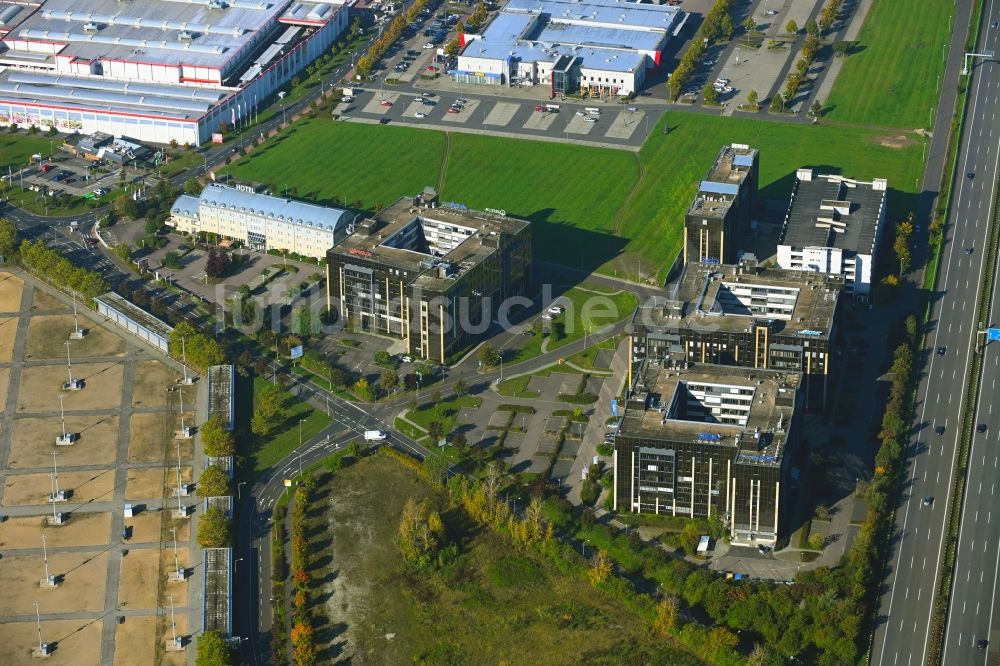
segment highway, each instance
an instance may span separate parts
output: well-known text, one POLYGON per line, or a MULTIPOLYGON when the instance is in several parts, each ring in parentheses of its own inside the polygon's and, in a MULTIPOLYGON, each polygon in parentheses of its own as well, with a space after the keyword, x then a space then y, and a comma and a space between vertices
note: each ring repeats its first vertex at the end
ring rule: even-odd
MULTIPOLYGON (((1000 105, 1000 72, 993 63, 979 61, 972 72, 970 102, 964 124, 937 292, 932 299, 925 367, 917 392, 915 440, 908 452, 902 494, 896 517, 897 537, 887 573, 888 590, 883 598, 873 643, 871 663, 885 666, 925 664, 928 652, 933 599, 937 584, 950 491, 954 482, 964 396, 976 343, 976 303, 986 261, 983 255, 997 184, 1000 153, 1000 123, 996 110, 1000 105)), ((987 438, 1000 436, 1000 420, 991 422, 987 413, 988 433, 976 435, 969 475, 969 492, 965 502, 944 664, 983 664, 995 650, 978 651, 974 643, 987 635, 992 610, 1000 532, 1000 496, 993 493, 997 457, 986 453, 987 438)), ((989 28, 995 0, 989 2, 978 51, 997 48, 997 31, 989 28)), ((983 385, 988 393, 1000 369, 994 348, 983 385)))

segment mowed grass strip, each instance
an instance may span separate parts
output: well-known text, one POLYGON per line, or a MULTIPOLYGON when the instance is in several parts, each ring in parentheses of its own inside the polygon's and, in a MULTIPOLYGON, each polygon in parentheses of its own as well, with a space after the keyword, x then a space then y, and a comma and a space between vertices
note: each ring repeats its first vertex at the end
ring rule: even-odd
POLYGON ((893 0, 874 3, 859 35, 859 52, 847 56, 828 100, 822 100, 828 117, 837 121, 914 129, 928 127, 930 109, 936 106, 938 75, 942 72, 955 6, 954 0, 893 0))
POLYGON ((403 195, 414 195, 427 186, 436 186, 443 154, 445 137, 441 132, 386 126, 371 126, 357 123, 333 122, 325 117, 299 122, 290 129, 226 171, 238 178, 268 184, 274 193, 281 195, 287 183, 289 194, 324 205, 350 205, 359 200, 364 209, 373 209, 379 204, 388 205, 403 195))
MULTIPOLYGON (((48 157, 50 145, 50 139, 41 137, 41 134, 37 136, 29 136, 7 133, 7 126, 2 126, 3 131, 0 135, 0 169, 6 177, 8 167, 15 169, 28 164, 32 155, 38 153, 48 157)), ((56 137, 51 140, 53 149, 62 143, 62 138, 56 137)))
MULTIPOLYGON (((894 130, 874 130, 845 126, 792 124, 732 117, 726 118, 690 113, 668 113, 653 131, 638 156, 628 151, 458 133, 451 134, 441 200, 460 202, 472 208, 494 208, 533 221, 535 258, 631 278, 662 272, 680 252, 684 215, 699 185, 722 145, 743 142, 759 149, 761 198, 785 206, 798 168, 806 166, 859 179, 887 177, 890 187, 890 216, 901 217, 915 206, 916 181, 922 172, 920 138, 894 130), (666 136, 659 131, 665 121, 673 128, 666 136)), ((294 184, 297 196, 330 205, 334 197, 349 203, 359 200, 368 210, 435 184, 442 165, 445 137, 438 131, 314 119, 298 125, 292 133, 229 169, 237 178, 268 183, 276 193, 294 184)))

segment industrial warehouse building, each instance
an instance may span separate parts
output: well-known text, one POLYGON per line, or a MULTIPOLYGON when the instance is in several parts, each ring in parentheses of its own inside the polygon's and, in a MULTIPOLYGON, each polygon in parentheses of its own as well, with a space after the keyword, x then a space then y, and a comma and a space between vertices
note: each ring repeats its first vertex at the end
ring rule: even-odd
POLYGON ((462 35, 464 48, 451 75, 458 83, 496 85, 541 85, 550 87, 550 96, 578 93, 594 97, 626 96, 641 89, 647 69, 658 66, 668 41, 679 33, 688 16, 673 6, 606 0, 510 0, 480 35, 462 35))
POLYGON ((757 204, 759 170, 758 151, 744 144, 732 144, 722 148, 704 180, 700 182, 697 194, 685 216, 683 262, 726 263, 733 264, 739 259, 739 246, 748 232, 757 204))
POLYGON ((348 234, 356 215, 351 212, 254 192, 251 188, 241 188, 209 183, 198 196, 182 195, 173 203, 167 225, 183 232, 194 234, 200 232, 213 233, 225 238, 239 241, 251 249, 262 251, 276 249, 318 259, 325 258, 327 250, 348 234))
POLYGON ((846 292, 863 299, 869 296, 877 249, 885 224, 887 197, 887 180, 878 178, 870 182, 857 181, 837 175, 818 175, 810 168, 797 169, 795 183, 786 214, 777 251, 777 264, 783 268, 844 276, 846 292))
POLYGON ((532 279, 531 229, 529 222, 507 217, 503 211, 472 211, 458 204, 439 204, 436 191, 427 187, 419 196, 403 198, 358 225, 352 234, 328 251, 328 307, 338 311, 349 327, 403 338, 408 354, 443 363, 487 331, 498 313, 514 304, 526 305, 532 279))
POLYGON ((224 123, 237 126, 298 72, 328 49, 347 26, 347 6, 308 0, 145 0, 134 2, 111 0, 45 0, 24 4, 0 0, 0 85, 0 123, 55 128, 61 132, 102 133, 156 143, 203 143, 224 123))
POLYGON ((614 443, 614 508, 618 511, 701 518, 719 517, 729 528, 732 543, 742 545, 774 545, 782 531, 791 473, 790 450, 797 442, 798 373, 740 369, 715 365, 687 364, 664 366, 645 362, 638 370, 614 443))
POLYGON ((679 280, 671 285, 663 297, 654 299, 637 309, 628 328, 632 367, 645 360, 658 364, 693 362, 800 372, 804 375, 803 392, 806 404, 819 408, 825 404, 835 362, 832 357, 837 339, 836 317, 843 279, 839 277, 777 269, 764 269, 749 262, 738 265, 688 264, 679 280))

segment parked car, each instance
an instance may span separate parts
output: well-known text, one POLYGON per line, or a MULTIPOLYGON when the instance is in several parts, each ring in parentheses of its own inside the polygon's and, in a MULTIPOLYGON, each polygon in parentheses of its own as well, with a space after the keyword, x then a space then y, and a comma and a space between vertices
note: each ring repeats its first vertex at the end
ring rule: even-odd
POLYGON ((422 112, 416 112, 414 115, 415 118, 421 119, 426 118, 426 114, 422 112))
POLYGON ((390 107, 392 106, 392 102, 388 100, 382 100, 380 103, 381 106, 386 107, 390 107))

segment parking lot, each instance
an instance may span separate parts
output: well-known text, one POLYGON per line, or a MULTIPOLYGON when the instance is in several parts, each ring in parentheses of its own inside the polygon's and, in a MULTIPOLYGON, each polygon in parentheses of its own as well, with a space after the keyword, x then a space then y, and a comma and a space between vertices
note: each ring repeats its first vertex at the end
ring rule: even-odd
POLYGON ((22 182, 25 188, 44 194, 55 196, 63 193, 74 196, 85 196, 91 193, 101 196, 110 192, 118 186, 120 168, 115 165, 98 165, 82 158, 58 153, 45 161, 39 158, 36 163, 13 175, 12 180, 14 185, 20 186, 22 182))

